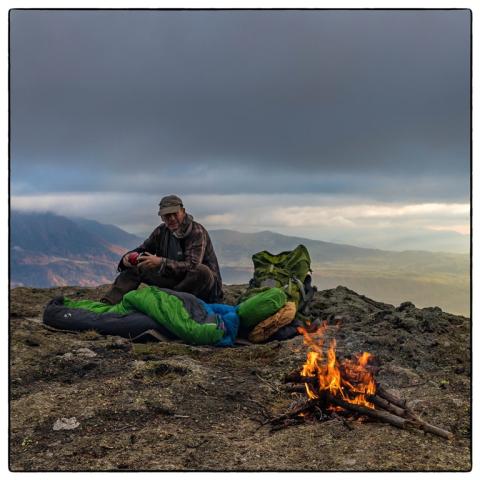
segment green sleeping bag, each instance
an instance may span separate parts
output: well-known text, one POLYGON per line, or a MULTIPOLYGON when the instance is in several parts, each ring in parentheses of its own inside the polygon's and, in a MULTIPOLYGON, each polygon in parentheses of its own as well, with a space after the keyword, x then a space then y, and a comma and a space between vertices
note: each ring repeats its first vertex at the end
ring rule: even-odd
POLYGON ((96 313, 114 313, 125 314, 137 310, 149 316, 177 336, 188 343, 199 345, 214 345, 222 339, 225 332, 215 323, 197 323, 191 316, 180 299, 153 286, 149 286, 138 290, 131 291, 124 295, 122 301, 115 305, 107 305, 103 303, 87 300, 76 301, 66 298, 64 300, 64 305, 73 308, 83 308, 96 313))
POLYGON ((255 327, 258 323, 271 316, 284 306, 287 301, 287 295, 282 289, 274 287, 275 288, 267 288, 253 296, 252 296, 238 305, 238 314, 240 318, 240 324, 242 327, 251 328, 255 327))

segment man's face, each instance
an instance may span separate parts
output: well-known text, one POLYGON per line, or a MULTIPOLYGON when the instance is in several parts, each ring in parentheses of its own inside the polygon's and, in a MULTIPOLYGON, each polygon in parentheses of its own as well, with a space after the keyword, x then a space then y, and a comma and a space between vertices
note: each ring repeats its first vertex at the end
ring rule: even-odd
POLYGON ((182 223, 184 219, 186 214, 184 209, 182 209, 177 212, 169 214, 163 215, 161 217, 162 220, 170 231, 175 232, 179 228, 182 223))

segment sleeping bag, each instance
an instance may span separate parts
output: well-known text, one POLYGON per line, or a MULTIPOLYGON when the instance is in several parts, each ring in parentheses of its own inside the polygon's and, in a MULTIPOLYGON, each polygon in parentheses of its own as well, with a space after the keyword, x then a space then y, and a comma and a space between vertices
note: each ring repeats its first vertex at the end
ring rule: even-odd
POLYGON ((110 334, 133 338, 148 329, 154 329, 185 341, 190 344, 226 346, 233 345, 238 332, 239 320, 236 307, 218 304, 207 304, 191 294, 150 286, 140 289, 131 291, 124 295, 121 302, 115 305, 110 305, 89 300, 74 300, 63 297, 59 297, 51 301, 45 309, 43 319, 45 324, 56 328, 79 331, 93 329, 102 334, 110 334))

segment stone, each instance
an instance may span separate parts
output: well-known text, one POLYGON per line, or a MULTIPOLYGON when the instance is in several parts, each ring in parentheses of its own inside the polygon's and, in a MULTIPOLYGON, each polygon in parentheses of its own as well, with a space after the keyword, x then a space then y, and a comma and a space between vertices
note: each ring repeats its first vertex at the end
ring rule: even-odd
POLYGON ((75 417, 67 418, 63 417, 61 418, 56 420, 53 426, 53 430, 55 431, 62 430, 69 430, 76 429, 80 424, 75 417))
POLYGON ((80 348, 76 350, 76 354, 79 356, 85 357, 88 358, 96 357, 97 355, 97 354, 88 348, 80 348))

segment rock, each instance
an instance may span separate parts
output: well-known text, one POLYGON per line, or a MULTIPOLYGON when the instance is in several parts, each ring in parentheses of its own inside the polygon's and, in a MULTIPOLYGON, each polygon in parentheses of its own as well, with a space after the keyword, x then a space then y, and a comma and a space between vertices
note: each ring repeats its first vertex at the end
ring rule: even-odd
POLYGON ((416 320, 414 318, 398 316, 394 318, 393 325, 394 328, 400 328, 406 330, 406 331, 411 333, 413 331, 417 324, 416 320))
POLYGON ((53 426, 53 430, 57 431, 58 430, 69 430, 76 429, 80 424, 75 417, 67 418, 63 417, 61 418, 56 420, 53 426))
POLYGON ((121 350, 126 351, 130 350, 131 346, 131 341, 125 338, 117 337, 119 338, 113 338, 111 342, 106 346, 108 349, 115 350, 121 350))
POLYGON ((59 357, 63 359, 69 361, 73 360, 77 357, 86 358, 92 358, 97 356, 97 354, 88 348, 81 348, 74 350, 74 352, 67 352, 59 357))
POLYGON ((403 311, 407 309, 411 309, 416 308, 414 304, 411 302, 407 301, 402 303, 395 309, 398 311, 403 311))
POLYGON ((79 356, 87 358, 97 357, 97 354, 88 348, 81 348, 77 350, 76 349, 76 354, 79 356))

